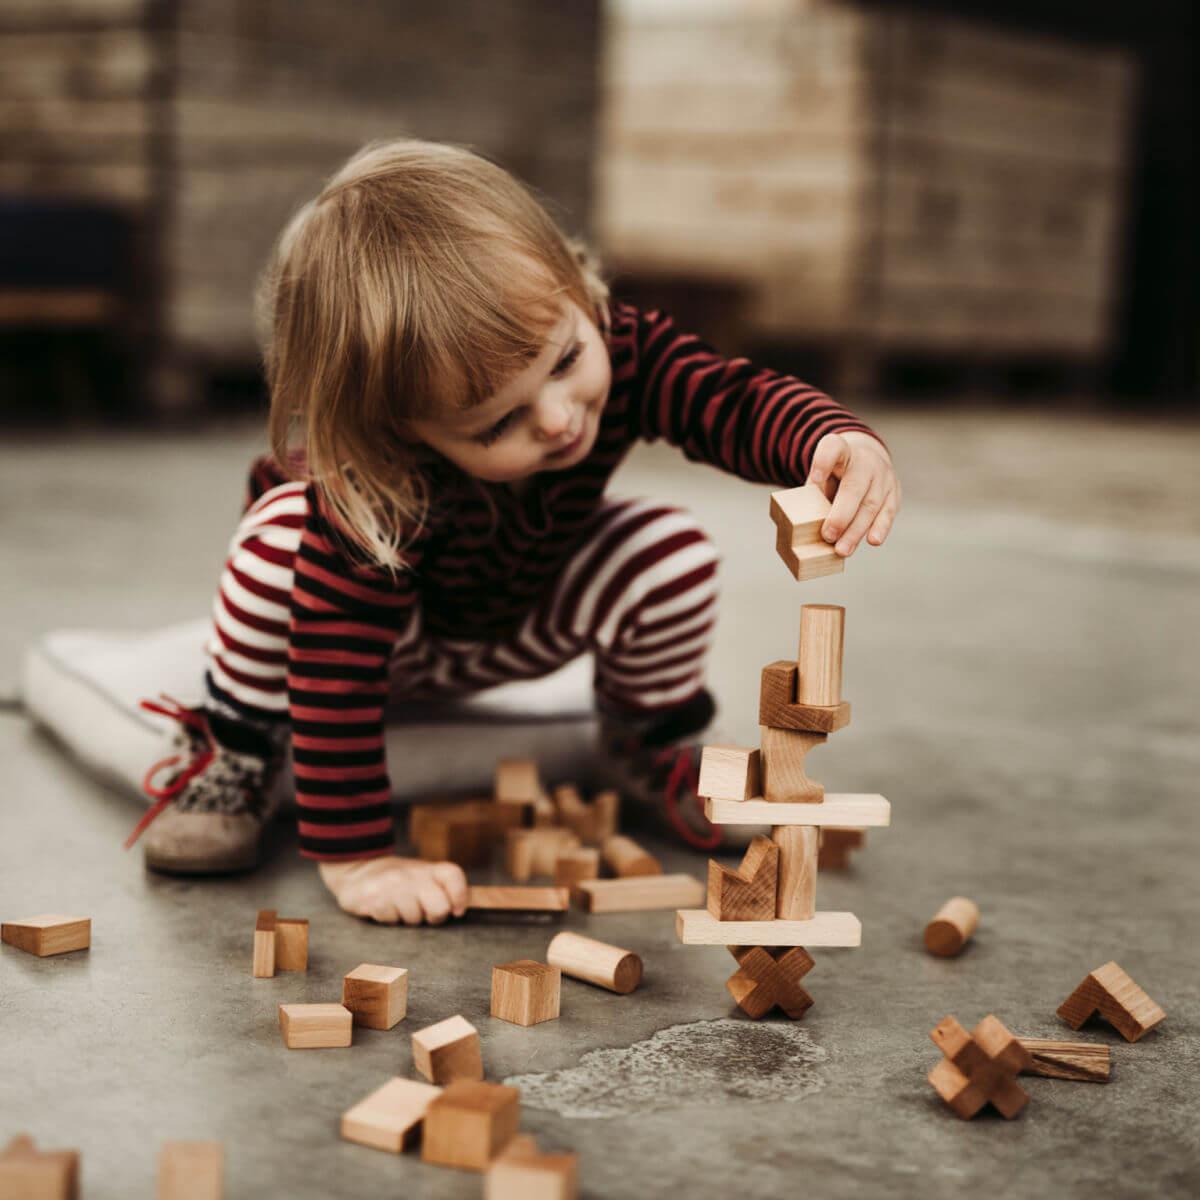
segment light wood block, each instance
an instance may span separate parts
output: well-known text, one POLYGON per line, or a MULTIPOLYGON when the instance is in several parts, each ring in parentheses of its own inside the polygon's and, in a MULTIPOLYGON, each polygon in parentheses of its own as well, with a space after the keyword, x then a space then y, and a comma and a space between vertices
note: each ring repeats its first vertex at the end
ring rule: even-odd
POLYGON ((849 852, 861 848, 865 843, 865 830, 861 828, 830 826, 822 826, 820 829, 818 863, 819 870, 844 869, 849 866, 849 852))
MULTIPOLYGON (((439 817, 427 817, 419 823, 419 836, 412 839, 419 859, 432 862, 449 861, 466 868, 485 867, 491 865, 497 836, 497 825, 505 823, 486 813, 476 813, 468 815, 453 813, 439 817)), ((513 804, 496 804, 491 806, 499 812, 512 814, 513 824, 520 818, 520 807, 513 804)))
POLYGON ((493 1083, 459 1081, 451 1084, 429 1104, 425 1114, 422 1142, 422 1160, 432 1164, 483 1171, 516 1135, 520 1116, 519 1091, 515 1088, 493 1083))
POLYGON ((0 1196, 6 1200, 79 1200, 79 1153, 74 1150, 39 1151, 30 1137, 22 1135, 14 1138, 0 1154, 0 1196))
POLYGON ((341 1136, 345 1140, 397 1154, 414 1144, 419 1136, 421 1125, 429 1105, 443 1091, 440 1087, 395 1076, 369 1094, 344 1113, 341 1120, 341 1136))
POLYGON ((797 685, 798 667, 795 661, 779 660, 763 668, 760 685, 759 725, 805 732, 834 732, 849 725, 851 717, 850 703, 844 701, 828 706, 797 703, 794 699, 797 685))
POLYGON ((767 726, 760 726, 762 765, 763 798, 770 803, 818 803, 824 799, 824 786, 806 775, 806 759, 809 752, 826 742, 828 734, 776 729, 767 726))
POLYGON ((39 957, 45 957, 90 948, 91 919, 58 914, 42 914, 0 924, 0 941, 39 957))
POLYGON ((818 874, 818 852, 819 828, 812 826, 785 825, 772 827, 772 839, 779 850, 775 916, 782 920, 795 921, 809 921, 816 914, 816 886, 818 874))
POLYGON ((581 881, 574 891, 584 911, 595 913, 657 910, 702 903, 705 898, 704 886, 700 881, 686 874, 666 874, 620 879, 581 881))
POLYGON ((578 1200, 578 1155, 571 1153, 539 1153, 531 1140, 519 1134, 489 1166, 485 1177, 484 1200, 578 1200))
POLYGON ((842 667, 844 639, 845 608, 841 606, 822 604, 804 604, 801 608, 797 683, 795 697, 797 704, 826 707, 835 707, 841 704, 842 667))
POLYGON ((1079 1029, 1093 1014, 1097 1014, 1112 1025, 1127 1041, 1136 1042, 1165 1018, 1166 1013, 1114 960, 1090 973, 1056 1011, 1073 1029, 1079 1029))
POLYGON ((776 526, 776 551, 795 579, 801 581, 843 572, 845 560, 836 554, 833 547, 821 538, 820 530, 832 506, 820 487, 806 484, 798 488, 777 491, 771 494, 770 515, 776 526))
POLYGON ((167 1141, 163 1146, 159 1160, 157 1200, 222 1200, 224 1192, 224 1149, 222 1143, 213 1141, 167 1141))
POLYGON ((287 971, 306 971, 308 963, 309 937, 309 921, 305 919, 278 918, 275 927, 275 969, 287 971))
POLYGON ((924 943, 928 952, 936 956, 945 957, 955 956, 961 952, 977 927, 980 915, 977 905, 969 898, 957 896, 946 901, 927 925, 924 932, 924 943))
POLYGON ((473 910, 543 912, 565 912, 569 906, 569 890, 561 887, 513 886, 468 886, 467 908, 473 910))
POLYGON ((552 876, 555 872, 557 860, 564 853, 579 846, 580 842, 578 835, 569 830, 558 827, 511 829, 506 833, 505 850, 506 869, 511 878, 518 883, 525 883, 535 876, 552 876))
POLYGON ((255 978, 267 978, 274 977, 276 969, 277 935, 277 914, 275 910, 260 910, 257 915, 254 935, 252 973, 255 978))
POLYGON ((616 790, 606 789, 596 794, 593 800, 595 840, 598 844, 614 835, 619 829, 620 795, 616 790))
POLYGON ((526 959, 493 966, 492 972, 490 1012, 492 1016, 518 1025, 527 1026, 558 1018, 560 1011, 561 973, 558 967, 526 959))
POLYGON ((971 1119, 989 1102, 1007 1119, 1017 1116, 1028 1102, 1028 1096, 1016 1081, 1017 1074, 1028 1069, 1032 1061, 1031 1054, 994 1015, 988 1014, 969 1035, 953 1016, 946 1016, 930 1033, 931 1040, 942 1050, 944 1057, 929 1074, 928 1081, 957 1115, 964 1119, 971 1119))
POLYGON ((548 946, 547 961, 566 975, 597 985, 619 994, 628 994, 634 991, 640 983, 643 975, 643 961, 636 953, 569 931, 564 931, 555 935, 548 946))
POLYGON ((738 869, 731 870, 710 859, 708 866, 707 909, 717 920, 769 920, 775 916, 776 893, 779 873, 779 847, 766 837, 756 836, 752 840, 738 869))
POLYGON ((342 1005, 352 1013, 354 1023, 365 1027, 383 1030, 391 1029, 407 1015, 408 969, 393 966, 363 963, 343 977, 342 1005))
POLYGON ((321 1048, 340 1048, 352 1045, 352 1013, 341 1004, 327 1003, 309 1004, 280 1004, 278 1009, 280 1025, 285 1045, 290 1049, 321 1048))
POLYGON ((598 878, 600 865, 600 851, 593 847, 579 847, 560 854, 555 863, 554 880, 556 886, 571 889, 578 881, 598 878))
POLYGON ((744 801, 761 793, 761 759, 759 749, 719 745, 703 746, 699 777, 698 792, 699 796, 728 801, 744 801))
POLYGON ((1110 1080, 1111 1056, 1108 1044, 1021 1037, 1021 1045, 1030 1052, 1031 1062, 1023 1073, 1065 1080, 1106 1083, 1110 1080))
POLYGON ((483 1079, 483 1067, 478 1033, 474 1026, 459 1014, 415 1032, 412 1036, 413 1067, 428 1081, 435 1084, 449 1084, 460 1080, 475 1081, 483 1079))
POLYGON ((812 919, 800 921, 718 921, 704 909, 686 909, 676 912, 676 932, 680 941, 689 945, 730 945, 855 947, 861 945, 861 924, 854 914, 847 912, 818 912, 812 919))
POLYGON ((760 1019, 778 1006, 791 1019, 801 1019, 814 1000, 800 982, 815 964, 805 948, 799 947, 770 949, 765 946, 728 946, 740 968, 726 983, 727 989, 740 1008, 754 1019, 760 1019))
POLYGON ((536 805, 542 795, 542 791, 537 764, 532 760, 503 759, 498 762, 495 772, 494 785, 495 801, 500 804, 536 805))
POLYGON ((709 799, 705 803, 705 813, 712 824, 745 824, 851 826, 859 828, 889 826, 891 821, 890 803, 880 794, 827 794, 821 803, 771 803, 760 798, 739 802, 709 799))
POLYGON ((617 834, 606 840, 601 848, 603 861, 617 877, 623 878, 639 876, 662 875, 662 867, 660 862, 629 837, 617 834))

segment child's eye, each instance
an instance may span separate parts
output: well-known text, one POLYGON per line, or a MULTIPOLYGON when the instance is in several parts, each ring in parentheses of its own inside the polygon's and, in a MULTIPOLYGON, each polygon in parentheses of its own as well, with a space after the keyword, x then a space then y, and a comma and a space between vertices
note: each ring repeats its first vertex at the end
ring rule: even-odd
POLYGON ((581 342, 576 342, 575 344, 565 357, 561 360, 552 373, 556 377, 563 374, 571 368, 577 360, 581 353, 583 348, 581 342))
POLYGON ((485 447, 492 445, 498 440, 509 427, 518 412, 514 408, 504 415, 494 425, 477 436, 476 440, 485 447))

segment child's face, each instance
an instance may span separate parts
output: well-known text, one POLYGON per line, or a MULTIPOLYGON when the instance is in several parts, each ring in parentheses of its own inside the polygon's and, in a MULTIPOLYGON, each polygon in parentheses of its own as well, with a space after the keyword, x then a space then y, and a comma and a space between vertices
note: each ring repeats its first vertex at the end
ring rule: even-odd
POLYGON ((484 403, 468 411, 410 423, 418 438, 474 477, 495 482, 514 481, 542 471, 564 469, 582 460, 591 450, 612 379, 608 349, 598 325, 577 305, 569 301, 557 327, 551 332, 541 355, 484 403))

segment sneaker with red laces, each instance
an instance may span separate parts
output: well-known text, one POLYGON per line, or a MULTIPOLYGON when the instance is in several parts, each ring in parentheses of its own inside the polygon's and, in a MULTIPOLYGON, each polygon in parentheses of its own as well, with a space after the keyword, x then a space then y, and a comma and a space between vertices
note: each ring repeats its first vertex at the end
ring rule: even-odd
POLYGON ((154 870, 174 874, 226 873, 253 869, 258 864, 264 825, 274 813, 268 787, 281 755, 269 733, 204 707, 189 708, 164 695, 160 701, 142 700, 141 708, 179 722, 173 741, 174 753, 151 766, 143 781, 144 792, 154 801, 124 844, 128 850, 144 833, 143 849, 146 866, 154 870))

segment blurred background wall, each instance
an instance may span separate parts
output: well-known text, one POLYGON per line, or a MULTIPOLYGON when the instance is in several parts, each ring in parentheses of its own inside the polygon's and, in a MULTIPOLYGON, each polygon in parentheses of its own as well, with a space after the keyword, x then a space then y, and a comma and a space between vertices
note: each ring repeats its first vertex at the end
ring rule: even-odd
POLYGON ((262 403, 252 309, 253 283, 285 218, 362 142, 401 133, 465 143, 508 166, 544 195, 566 229, 590 236, 614 272, 617 295, 665 306, 728 353, 745 352, 844 392, 900 396, 935 386, 949 396, 1028 390, 1143 406, 1196 400, 1191 3, 1151 0, 1115 11, 1074 1, 903 5, 806 0, 442 0, 0 0, 0 420, 126 419, 262 403))

